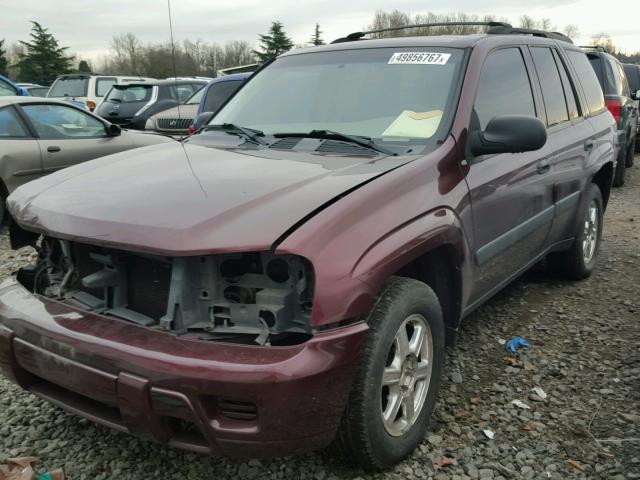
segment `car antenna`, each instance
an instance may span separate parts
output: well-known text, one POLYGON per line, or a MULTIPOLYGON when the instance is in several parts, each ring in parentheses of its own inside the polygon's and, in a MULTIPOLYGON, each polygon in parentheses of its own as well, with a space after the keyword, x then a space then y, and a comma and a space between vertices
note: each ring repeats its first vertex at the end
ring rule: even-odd
MULTIPOLYGON (((173 34, 171 8, 170 0, 167 0, 168 13, 170 33, 170 37, 172 57, 172 64, 174 75, 174 81, 176 92, 176 98, 178 96, 177 70, 175 56, 175 47, 173 34)), ((180 143, 188 163, 189 167, 194 178, 198 184, 205 197, 209 197, 201 183, 193 168, 190 158, 182 138, 181 137, 180 143)), ((179 97, 177 106, 178 112, 178 117, 181 118, 179 97)))

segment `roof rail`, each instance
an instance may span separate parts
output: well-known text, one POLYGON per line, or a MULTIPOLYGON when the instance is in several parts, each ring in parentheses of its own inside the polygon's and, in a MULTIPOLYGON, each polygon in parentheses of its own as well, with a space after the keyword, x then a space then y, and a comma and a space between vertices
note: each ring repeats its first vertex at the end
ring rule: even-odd
POLYGON ((582 49, 595 50, 600 51, 605 53, 609 53, 606 48, 600 45, 594 45, 582 46, 578 46, 582 49))
POLYGON ((438 27, 449 26, 479 26, 498 27, 513 28, 510 24, 502 22, 495 22, 442 22, 434 23, 416 24, 394 27, 380 29, 361 32, 354 32, 344 37, 335 40, 330 43, 340 43, 358 40, 365 36, 370 34, 414 28, 438 27))
POLYGON ((490 34, 515 34, 528 35, 559 40, 562 41, 573 44, 573 41, 567 36, 558 32, 550 32, 541 30, 520 28, 510 26, 504 26, 500 25, 490 29, 487 33, 490 34))

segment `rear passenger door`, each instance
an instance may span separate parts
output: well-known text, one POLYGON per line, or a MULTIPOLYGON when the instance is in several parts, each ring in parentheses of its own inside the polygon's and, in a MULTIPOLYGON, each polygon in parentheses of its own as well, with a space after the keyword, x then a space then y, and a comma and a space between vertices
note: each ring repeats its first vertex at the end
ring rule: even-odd
MULTIPOLYGON (((537 151, 514 154, 487 155, 476 157, 466 156, 469 168, 466 178, 470 193, 473 216, 474 248, 475 263, 473 301, 477 301, 499 289, 516 274, 528 266, 544 251, 553 216, 552 186, 550 182, 549 144, 537 151)), ((492 51, 485 60, 476 94, 469 131, 484 130, 491 119, 499 115, 516 114, 538 117, 530 76, 523 57, 523 50, 517 46, 492 51)))
POLYGON ((550 158, 552 176, 553 202, 555 206, 553 227, 549 239, 551 245, 572 237, 575 230, 575 216, 583 187, 588 157, 594 146, 594 131, 589 121, 586 120, 579 108, 575 88, 571 81, 565 64, 562 60, 557 49, 544 46, 531 46, 530 51, 541 89, 547 127, 548 143, 554 152, 550 158))

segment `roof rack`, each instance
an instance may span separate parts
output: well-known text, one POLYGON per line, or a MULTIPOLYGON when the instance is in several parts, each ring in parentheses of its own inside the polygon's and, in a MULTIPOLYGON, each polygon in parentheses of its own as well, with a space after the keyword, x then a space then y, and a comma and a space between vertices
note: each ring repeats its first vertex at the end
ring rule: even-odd
POLYGON ((540 30, 520 28, 514 27, 507 22, 446 22, 417 24, 380 29, 361 32, 355 32, 341 38, 335 40, 331 43, 340 43, 358 40, 369 34, 400 30, 412 28, 438 27, 449 26, 484 26, 491 27, 487 33, 490 34, 515 34, 528 35, 554 39, 564 41, 569 43, 573 43, 569 37, 559 32, 549 32, 540 30))
POLYGON ((512 28, 510 24, 502 22, 440 22, 436 23, 415 24, 395 27, 393 27, 360 32, 354 32, 344 37, 335 40, 330 43, 340 43, 358 40, 365 36, 370 34, 414 28, 438 27, 449 26, 477 26, 500 27, 505 27, 512 28))
POLYGON ((590 45, 586 46, 580 45, 582 46, 578 46, 582 49, 595 50, 600 51, 606 53, 608 53, 607 49, 604 47, 600 45, 590 45))

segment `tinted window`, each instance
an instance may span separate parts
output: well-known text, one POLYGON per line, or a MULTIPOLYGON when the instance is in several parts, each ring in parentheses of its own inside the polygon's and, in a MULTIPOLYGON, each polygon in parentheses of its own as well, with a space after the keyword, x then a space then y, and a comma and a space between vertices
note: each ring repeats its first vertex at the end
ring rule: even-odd
POLYGON ((16 91, 12 86, 5 82, 1 80, 0 81, 0 96, 13 96, 17 95, 16 91))
POLYGON ((98 97, 103 97, 109 90, 113 85, 117 83, 117 79, 113 77, 96 77, 95 94, 98 97))
POLYGON ((86 96, 89 79, 88 77, 65 77, 55 80, 48 93, 48 97, 82 97, 86 96))
POLYGON ((26 137, 29 135, 22 126, 12 108, 9 107, 0 109, 0 139, 4 137, 26 137))
POLYGON ((575 70, 576 76, 582 87, 586 100, 588 110, 593 113, 605 109, 604 97, 602 89, 595 72, 586 55, 582 52, 572 50, 568 50, 566 53, 575 70))
POLYGON ((151 86, 123 86, 115 85, 110 91, 105 99, 105 100, 119 103, 127 103, 146 102, 151 98, 153 87, 151 86))
POLYGON ((484 129, 492 118, 498 115, 509 114, 519 114, 536 116, 535 107, 528 75, 520 50, 516 48, 508 48, 492 52, 487 58, 484 64, 475 101, 474 108, 479 124, 480 129, 484 129))
POLYGON ((551 126, 560 123, 569 119, 567 107, 562 84, 557 66, 554 59, 550 48, 532 48, 531 51, 538 76, 541 85, 547 118, 547 125, 551 126))
POLYGON ((626 74, 630 89, 632 93, 640 89, 640 66, 636 65, 625 65, 624 68, 625 74, 626 74))
POLYGON ((72 107, 68 107, 60 105, 22 105, 23 110, 33 125, 40 138, 61 139, 84 138, 89 137, 102 137, 106 135, 104 124, 92 116, 72 107))
POLYGON ((565 63, 560 58, 556 50, 552 50, 554 59, 559 70, 569 113, 569 118, 572 119, 579 117, 580 115, 578 107, 574 88, 569 78, 567 69, 565 63))
POLYGON ((242 85, 243 81, 224 81, 212 85, 208 90, 204 106, 202 112, 216 112, 226 100, 242 85))
POLYGON ((617 62, 609 60, 605 62, 605 68, 606 76, 609 80, 613 86, 613 93, 617 95, 623 95, 624 93, 623 77, 622 76, 619 68, 617 62))

